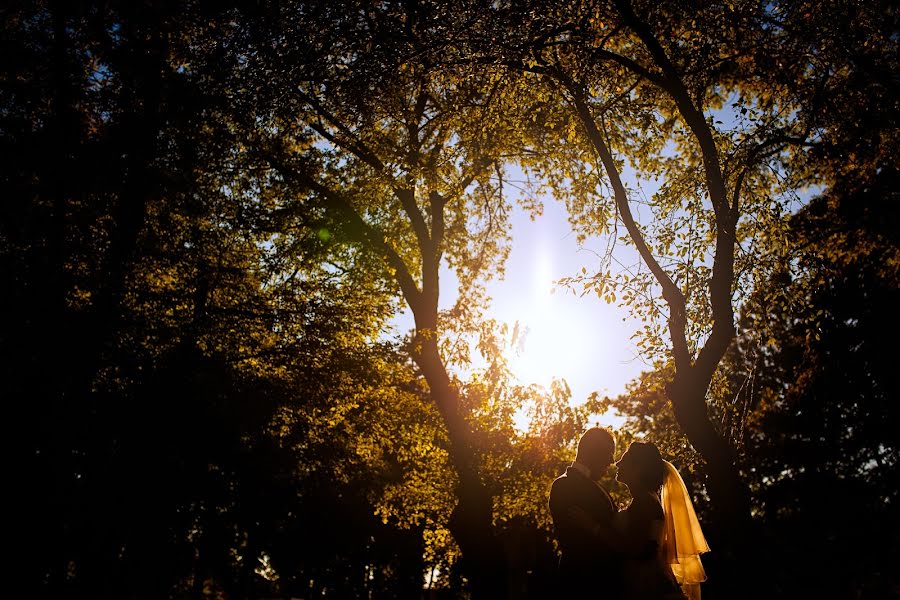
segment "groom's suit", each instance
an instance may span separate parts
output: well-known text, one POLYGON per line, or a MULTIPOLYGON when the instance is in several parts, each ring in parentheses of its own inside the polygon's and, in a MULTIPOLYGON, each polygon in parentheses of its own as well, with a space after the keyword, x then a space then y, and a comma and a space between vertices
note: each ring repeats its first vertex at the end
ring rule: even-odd
POLYGON ((611 528, 616 509, 610 496, 603 488, 574 466, 569 466, 564 473, 553 482, 550 493, 549 506, 561 554, 559 566, 560 580, 567 598, 589 597, 594 599, 605 598, 617 598, 620 592, 621 565, 616 553, 604 536, 586 528, 582 522, 572 516, 571 509, 580 507, 601 528, 611 528))

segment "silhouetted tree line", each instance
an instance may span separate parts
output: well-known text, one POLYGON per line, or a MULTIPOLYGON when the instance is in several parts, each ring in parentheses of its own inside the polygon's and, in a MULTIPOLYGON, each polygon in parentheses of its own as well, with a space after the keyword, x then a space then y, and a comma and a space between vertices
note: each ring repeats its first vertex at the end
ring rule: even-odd
MULTIPOLYGON (((738 259, 736 333, 704 394, 709 432, 737 457, 710 470, 708 457, 693 448, 671 406, 672 362, 642 376, 626 395, 574 406, 564 382, 544 390, 512 383, 502 361, 511 332, 463 306, 439 313, 437 266, 449 259, 459 271, 465 299, 481 307, 480 279, 503 269, 505 218, 503 160, 519 161, 563 191, 562 164, 587 162, 595 148, 563 98, 540 90, 549 72, 586 103, 580 118, 605 114, 578 82, 625 82, 624 71, 592 70, 595 42, 583 33, 604 28, 606 2, 555 9, 553 3, 71 2, 8 2, 0 10, 0 140, 3 201, 0 205, 0 378, 7 414, 10 577, 31 597, 138 598, 359 598, 480 597, 550 598, 555 562, 544 495, 592 414, 611 407, 629 418, 618 440, 646 435, 684 466, 711 542, 706 597, 729 597, 751 587, 773 597, 895 598, 898 593, 898 391, 893 350, 900 338, 900 209, 897 202, 897 10, 884 1, 854 10, 849 3, 697 4, 697 21, 676 4, 614 3, 619 13, 644 15, 654 28, 674 14, 671 34, 696 45, 670 51, 691 93, 715 80, 783 90, 747 107, 764 112, 791 105, 809 137, 800 138, 772 120, 757 155, 792 145, 790 178, 820 190, 792 215, 753 213, 750 237, 768 240, 765 249, 738 259), (738 60, 695 65, 677 52, 719 52, 719 32, 729 30, 738 60), (750 499, 748 514, 722 504, 706 484, 723 476, 750 499), (404 301, 413 308, 417 331, 396 343, 383 334, 404 301), (452 367, 473 365, 456 340, 476 340, 487 365, 458 376, 452 367), (541 55, 552 34, 573 45, 572 55, 541 55), (528 432, 515 431, 512 414, 524 405, 533 417, 528 432)), ((636 138, 663 100, 645 91, 615 115, 636 138)), ((571 191, 575 227, 598 227, 571 191)), ((668 168, 641 148, 634 153, 648 170, 668 168)), ((758 181, 754 198, 776 193, 758 181)), ((613 134, 612 149, 631 147, 613 134)))

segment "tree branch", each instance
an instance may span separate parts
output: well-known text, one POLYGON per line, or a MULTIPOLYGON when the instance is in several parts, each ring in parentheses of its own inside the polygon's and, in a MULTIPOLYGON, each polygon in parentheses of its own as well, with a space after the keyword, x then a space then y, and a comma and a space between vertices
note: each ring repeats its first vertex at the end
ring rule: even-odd
POLYGON ((609 178, 614 194, 614 198, 622 220, 640 255, 662 287, 663 296, 670 308, 669 327, 673 345, 673 355, 678 368, 687 369, 691 368, 691 356, 686 340, 686 305, 683 293, 654 257, 633 217, 628 200, 627 192, 622 182, 621 177, 610 150, 596 124, 588 106, 584 99, 583 91, 561 70, 555 68, 555 76, 567 89, 589 139, 597 152, 609 178))
POLYGON ((732 292, 737 215, 728 199, 717 148, 710 128, 703 113, 695 104, 678 73, 658 40, 645 22, 638 18, 628 0, 614 0, 625 22, 639 37, 662 72, 667 84, 666 90, 670 93, 679 111, 700 146, 706 178, 707 189, 715 216, 716 226, 716 239, 712 275, 709 285, 709 295, 713 318, 713 328, 695 363, 696 375, 708 382, 734 336, 735 330, 733 321, 732 292))
MULTIPOLYGON (((298 90, 299 95, 314 111, 316 115, 325 120, 343 134, 346 139, 338 138, 321 125, 310 122, 310 127, 329 141, 351 153, 382 175, 388 176, 387 168, 374 152, 363 143, 355 139, 355 134, 319 103, 317 99, 310 95, 298 90)), ((415 235, 423 257, 433 252, 433 246, 424 217, 416 202, 414 185, 401 186, 390 176, 391 186, 409 220, 415 235)), ((414 156, 418 157, 419 149, 418 130, 408 123, 410 137, 410 158, 414 160, 414 156)), ((428 95, 422 92, 414 110, 416 115, 421 115, 424 111, 428 95)), ((364 222, 354 211, 360 222, 364 222)), ((315 184, 319 183, 311 180, 315 184)), ((396 265, 391 265, 396 269, 396 265)))
POLYGON ((350 152, 381 174, 386 175, 388 170, 377 155, 364 144, 355 139, 353 132, 322 106, 318 100, 310 95, 298 90, 298 94, 313 110, 316 115, 326 121, 348 139, 342 139, 330 133, 321 125, 310 122, 310 127, 330 142, 350 152))
POLYGON ((274 156, 268 158, 278 172, 287 180, 296 182, 302 187, 310 190, 326 201, 326 210, 347 226, 347 230, 352 239, 382 256, 393 271, 393 275, 414 314, 421 309, 422 295, 404 260, 386 240, 384 234, 376 227, 366 222, 343 195, 325 186, 316 179, 303 171, 289 168, 274 156))
POLYGON ((594 58, 601 59, 608 59, 618 63, 624 67, 654 84, 668 91, 668 82, 666 78, 658 74, 652 72, 635 61, 629 58, 619 54, 602 48, 594 49, 594 58))

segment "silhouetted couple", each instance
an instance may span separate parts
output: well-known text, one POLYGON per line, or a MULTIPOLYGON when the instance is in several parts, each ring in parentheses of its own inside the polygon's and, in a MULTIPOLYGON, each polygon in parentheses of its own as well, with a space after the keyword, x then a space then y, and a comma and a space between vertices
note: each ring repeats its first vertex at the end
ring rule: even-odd
POLYGON ((561 554, 559 566, 561 598, 577 598, 626 600, 699 599, 701 582, 706 579, 698 554, 709 550, 696 517, 687 489, 676 469, 662 458, 656 445, 634 441, 617 464, 617 479, 629 488, 633 500, 625 510, 618 511, 610 495, 598 482, 613 462, 616 441, 605 428, 595 427, 586 431, 579 441, 576 459, 552 484, 549 505, 561 554))

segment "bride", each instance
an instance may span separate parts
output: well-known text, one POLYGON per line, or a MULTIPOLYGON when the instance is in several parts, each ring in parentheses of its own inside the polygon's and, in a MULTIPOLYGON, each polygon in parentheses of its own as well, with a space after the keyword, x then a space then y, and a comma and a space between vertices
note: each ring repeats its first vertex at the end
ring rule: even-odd
POLYGON ((623 553, 626 557, 623 570, 626 598, 667 599, 689 598, 693 600, 700 600, 700 583, 707 580, 698 554, 709 551, 684 483, 674 466, 663 459, 655 444, 634 441, 618 462, 616 479, 628 487, 632 497, 630 505, 616 515, 615 525, 622 535, 623 553))

